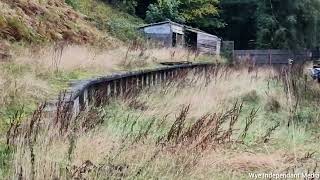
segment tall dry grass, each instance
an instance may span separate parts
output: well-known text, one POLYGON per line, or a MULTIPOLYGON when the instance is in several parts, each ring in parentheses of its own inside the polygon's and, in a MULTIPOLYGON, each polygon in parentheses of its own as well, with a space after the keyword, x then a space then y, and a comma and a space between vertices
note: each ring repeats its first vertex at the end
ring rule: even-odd
POLYGON ((129 45, 128 47, 122 46, 118 48, 110 50, 87 46, 70 45, 63 43, 59 43, 54 46, 23 50, 19 54, 14 60, 15 63, 27 64, 31 64, 34 66, 40 66, 41 68, 67 70, 68 71, 77 69, 92 70, 100 72, 108 73, 121 70, 126 70, 126 67, 130 69, 130 64, 134 68, 142 68, 158 66, 160 62, 177 61, 199 61, 204 60, 218 63, 222 61, 217 57, 213 57, 195 54, 195 53, 183 48, 147 48, 147 45, 133 44, 129 45))
POLYGON ((139 95, 113 103, 104 108, 98 108, 91 112, 85 113, 73 120, 64 115, 51 119, 39 118, 37 113, 30 119, 29 124, 19 126, 28 134, 17 135, 15 141, 19 142, 14 157, 14 164, 10 177, 16 178, 21 177, 28 179, 102 179, 106 178, 125 179, 152 179, 162 177, 168 179, 247 179, 247 172, 304 172, 316 169, 318 151, 315 147, 319 146, 314 136, 309 134, 305 126, 298 127, 294 125, 294 133, 287 125, 288 119, 292 116, 290 103, 296 102, 299 98, 291 92, 292 100, 288 100, 288 88, 293 92, 298 92, 284 82, 282 77, 276 70, 268 68, 261 68, 248 72, 247 68, 236 69, 225 67, 218 67, 204 74, 192 73, 180 75, 180 81, 169 82, 163 88, 157 87, 148 89, 139 95), (85 125, 94 120, 95 124, 89 126, 85 125))
MULTIPOLYGON (((174 48, 170 49, 164 48, 145 48, 148 46, 133 42, 127 47, 122 46, 116 49, 105 49, 89 46, 81 46, 71 45, 67 43, 57 43, 53 46, 26 48, 18 48, 13 50, 14 56, 8 61, 0 63, 0 100, 0 114, 6 113, 11 102, 15 108, 10 108, 16 111, 17 107, 28 106, 28 115, 35 109, 37 103, 54 98, 60 91, 68 88, 71 81, 82 79, 86 79, 98 76, 107 75, 117 72, 127 71, 162 66, 158 63, 166 61, 183 61, 188 60, 188 56, 194 56, 198 61, 200 57, 184 49, 174 48)), ((5 129, 8 117, 2 114, 0 129, 5 129)), ((211 57, 212 61, 217 58, 211 57)))

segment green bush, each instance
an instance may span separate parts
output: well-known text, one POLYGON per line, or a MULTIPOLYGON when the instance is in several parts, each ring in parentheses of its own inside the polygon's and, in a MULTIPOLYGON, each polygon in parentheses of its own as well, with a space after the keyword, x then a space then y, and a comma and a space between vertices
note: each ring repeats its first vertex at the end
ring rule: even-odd
POLYGON ((266 111, 270 111, 276 113, 278 113, 280 111, 281 107, 280 103, 273 97, 270 97, 267 99, 267 103, 265 105, 265 109, 266 111))
POLYGON ((7 175, 10 168, 11 160, 11 156, 12 152, 6 145, 0 144, 0 177, 6 177, 6 175, 7 175))
POLYGON ((245 102, 249 102, 253 103, 258 101, 259 99, 259 97, 256 91, 257 90, 253 90, 247 93, 242 96, 242 100, 245 102))
POLYGON ((8 39, 10 40, 19 41, 26 41, 32 43, 36 43, 45 41, 45 38, 41 37, 40 35, 33 31, 31 27, 29 27, 26 23, 22 21, 17 17, 9 17, 11 18, 7 18, 7 25, 9 30, 10 28, 9 35, 10 34, 8 39))
POLYGON ((305 107, 301 108, 294 114, 293 119, 295 122, 300 123, 307 125, 313 123, 314 123, 317 118, 318 115, 320 115, 316 112, 319 111, 315 108, 308 107, 305 107))
POLYGON ((78 9, 78 5, 77 0, 65 0, 66 3, 75 9, 78 9))
POLYGON ((172 0, 164 0, 162 1, 161 1, 156 4, 152 4, 150 5, 146 14, 146 21, 151 22, 156 22, 163 21, 167 19, 170 19, 177 22, 184 22, 184 19, 181 17, 178 9, 180 4, 181 4, 180 1, 172 0))
POLYGON ((138 38, 137 28, 133 25, 132 24, 122 20, 123 19, 115 19, 111 21, 107 23, 106 22, 106 26, 110 33, 114 36, 124 41, 128 40, 132 40, 138 38))
POLYGON ((135 7, 137 6, 137 2, 134 0, 120 0, 122 1, 118 3, 118 7, 122 10, 126 12, 131 14, 135 14, 135 7))

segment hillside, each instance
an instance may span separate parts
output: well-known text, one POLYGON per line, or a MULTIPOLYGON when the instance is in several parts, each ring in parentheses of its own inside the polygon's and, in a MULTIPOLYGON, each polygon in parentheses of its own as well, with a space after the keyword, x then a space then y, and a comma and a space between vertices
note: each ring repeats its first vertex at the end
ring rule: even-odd
POLYGON ((50 0, 46 1, 34 0, 30 1, 20 0, 2 0, 0 3, 1 12, 0 13, 0 52, 4 58, 8 55, 8 51, 11 44, 34 44, 32 45, 46 44, 59 41, 65 41, 72 44, 88 44, 111 48, 121 44, 121 41, 126 41, 137 36, 135 29, 138 25, 143 24, 142 20, 121 12, 100 1, 92 0, 82 0, 78 2, 76 7, 72 7, 61 0, 50 0))
POLYGON ((23 41, 31 43, 35 43, 49 41, 65 40, 76 43, 92 43, 99 38, 99 33, 97 29, 87 23, 82 15, 76 12, 69 6, 62 1, 50 0, 46 2, 14 0, 15 1, 7 0, 0 2, 2 11, 0 13, 0 24, 1 30, 0 32, 1 38, 11 41, 23 41))

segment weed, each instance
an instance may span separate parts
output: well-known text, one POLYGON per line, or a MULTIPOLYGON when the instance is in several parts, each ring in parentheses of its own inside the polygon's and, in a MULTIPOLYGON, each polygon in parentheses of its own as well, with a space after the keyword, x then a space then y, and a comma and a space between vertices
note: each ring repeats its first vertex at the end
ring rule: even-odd
POLYGON ((242 96, 242 99, 244 102, 255 103, 259 100, 259 97, 256 91, 254 90, 251 91, 247 93, 242 96))
POLYGON ((75 9, 78 9, 78 5, 77 1, 73 0, 65 0, 66 3, 75 9))
POLYGON ((268 97, 267 101, 265 105, 265 110, 268 111, 275 112, 275 113, 279 112, 279 111, 281 108, 281 106, 279 102, 273 97, 268 97))
POLYGON ((1 177, 5 177, 8 176, 9 173, 12 167, 11 166, 12 154, 13 152, 11 147, 3 144, 0 144, 0 175, 1 177))
POLYGON ((267 130, 264 136, 262 136, 263 142, 266 143, 270 140, 270 137, 275 130, 279 127, 280 127, 280 123, 278 121, 275 125, 268 129, 267 130))
POLYGON ((249 115, 246 119, 245 123, 245 127, 241 135, 242 142, 245 139, 248 133, 249 127, 253 124, 254 120, 255 119, 257 114, 259 110, 259 108, 257 109, 252 109, 249 115))

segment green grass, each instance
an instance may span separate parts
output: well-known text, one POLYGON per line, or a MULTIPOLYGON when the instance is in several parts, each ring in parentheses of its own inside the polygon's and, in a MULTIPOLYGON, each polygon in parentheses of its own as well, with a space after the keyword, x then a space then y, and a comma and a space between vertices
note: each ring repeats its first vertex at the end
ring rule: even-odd
MULTIPOLYGON (((301 147, 306 146, 301 150, 307 152, 312 150, 314 145, 314 141, 308 142, 312 137, 309 131, 302 127, 297 127, 294 129, 289 129, 283 125, 273 133, 271 143, 266 143, 266 148, 263 148, 263 144, 261 142, 261 137, 266 133, 266 129, 273 126, 277 122, 286 120, 287 116, 281 112, 275 113, 268 112, 262 108, 258 113, 257 117, 249 131, 247 136, 244 140, 244 144, 236 144, 229 151, 246 151, 258 153, 258 152, 267 154, 274 151, 281 150, 290 152, 295 146, 301 147), (274 120, 271 120, 272 115, 274 120)), ((117 101, 112 103, 104 108, 105 120, 104 124, 105 130, 119 137, 127 137, 125 141, 128 141, 129 137, 135 137, 145 131, 150 123, 154 122, 148 136, 155 141, 160 137, 162 137, 167 134, 171 126, 170 122, 174 122, 174 119, 163 121, 163 117, 159 116, 150 116, 145 114, 143 110, 130 108, 125 102, 125 104, 120 101, 117 101)), ((183 163, 181 166, 175 162, 177 157, 167 158, 169 157, 161 157, 163 162, 159 164, 158 160, 156 165, 150 162, 151 167, 147 167, 144 170, 144 174, 139 175, 140 178, 157 178, 157 175, 163 174, 164 177, 179 178, 186 177, 189 175, 177 171, 183 169, 183 163), (177 175, 167 169, 174 171, 181 174, 177 175)), ((211 170, 204 176, 209 177, 214 177, 214 179, 247 179, 248 177, 246 172, 232 172, 227 169, 217 169, 215 170, 211 170)), ((237 135, 243 128, 245 117, 247 117, 252 107, 264 106, 263 101, 248 101, 244 103, 244 107, 236 132, 237 135)), ((156 94, 149 96, 149 101, 156 102, 160 101, 158 92, 152 92, 156 94)), ((167 98, 162 97, 163 101, 167 98)), ((130 149, 130 146, 126 147, 130 149)))
POLYGON ((94 23, 97 28, 123 41, 128 41, 140 38, 140 36, 137 32, 137 28, 145 23, 141 19, 128 14, 107 4, 102 1, 98 0, 79 0, 75 3, 73 3, 69 0, 71 4, 77 4, 73 5, 75 9, 84 14, 94 23))
POLYGON ((10 167, 12 151, 5 145, 0 143, 0 177, 6 177, 8 174, 11 167, 10 167))
POLYGON ((162 121, 157 117, 149 116, 145 115, 143 111, 131 108, 123 104, 120 100, 112 103, 103 109, 104 121, 104 126, 108 132, 109 131, 118 136, 123 136, 128 135, 132 137, 136 136, 142 133, 147 131, 150 125, 158 127, 156 128, 151 128, 148 132, 148 134, 151 134, 154 139, 158 139, 158 138, 163 136, 169 129, 171 124, 167 124, 167 121, 162 121))
POLYGON ((94 72, 83 69, 74 69, 76 70, 68 71, 63 71, 65 70, 51 72, 47 72, 39 74, 38 77, 43 80, 47 81, 53 90, 53 92, 58 92, 66 89, 70 87, 70 82, 73 81, 85 79, 88 79, 96 76, 100 74, 98 72, 94 72))
MULTIPOLYGON (((116 101, 104 108, 105 121, 105 125, 113 134, 122 135, 129 133, 136 134, 141 132, 138 131, 144 130, 150 123, 154 121, 157 128, 152 128, 150 134, 155 135, 156 138, 160 137, 169 131, 171 124, 167 122, 173 122, 175 119, 167 119, 163 122, 163 117, 156 115, 151 116, 145 113, 144 110, 136 109, 128 106, 128 104, 121 101, 116 101), (130 128, 134 125, 133 129, 130 128)), ((260 142, 267 129, 272 127, 281 122, 282 128, 287 129, 285 126, 288 118, 288 115, 283 108, 278 112, 271 112, 267 109, 264 108, 266 102, 262 99, 262 94, 256 94, 256 92, 250 92, 229 102, 232 104, 237 101, 243 101, 243 107, 237 126, 237 131, 239 132, 243 130, 246 119, 249 115, 252 109, 258 109, 258 112, 246 138, 244 139, 244 143, 249 146, 254 145, 258 142, 260 142)), ((147 107, 149 102, 153 104, 168 101, 173 98, 171 95, 162 95, 159 91, 156 90, 141 94, 137 101, 140 103, 147 99, 146 105, 147 107)), ((195 121, 194 117, 190 116, 189 118, 190 123, 195 121)), ((286 137, 290 136, 290 132, 283 137, 283 139, 288 140, 286 137)), ((263 87, 260 93, 264 92, 263 87)), ((315 118, 315 116, 311 116, 310 118, 315 118)), ((305 134, 297 134, 298 136, 305 134)), ((306 113, 310 116, 313 115, 306 113)))
POLYGON ((7 24, 15 34, 13 41, 21 41, 23 40, 31 43, 35 43, 43 41, 43 38, 36 33, 29 27, 23 22, 16 17, 12 17, 7 19, 7 24))
MULTIPOLYGON (((318 132, 314 127, 314 125, 317 121, 319 114, 316 106, 308 100, 300 102, 304 105, 299 106, 293 117, 294 127, 291 123, 289 128, 287 126, 290 115, 288 111, 288 107, 283 106, 279 106, 277 111, 271 111, 269 106, 275 106, 268 103, 269 98, 263 97, 266 92, 280 93, 283 89, 280 82, 273 81, 265 82, 265 83, 257 85, 256 91, 249 92, 240 97, 230 100, 230 103, 237 101, 243 101, 243 107, 239 121, 237 125, 237 132, 241 132, 244 128, 245 121, 252 109, 259 109, 252 125, 249 129, 248 134, 244 140, 245 145, 249 147, 253 147, 263 142, 263 138, 269 129, 278 124, 281 125, 272 132, 270 138, 272 143, 267 145, 275 149, 279 148, 283 148, 286 150, 292 150, 296 146, 301 147, 305 145, 307 150, 314 143, 313 136, 314 132, 318 132)), ((122 132, 128 133, 130 125, 135 118, 138 118, 136 129, 134 129, 135 133, 140 129, 142 129, 155 119, 156 124, 161 121, 163 117, 146 115, 143 110, 133 109, 120 102, 117 102, 110 105, 105 108, 106 122, 111 129, 118 134, 122 132)), ((147 100, 146 104, 152 102, 152 104, 166 101, 174 97, 163 96, 157 91, 152 91, 151 95, 141 94, 139 99, 147 100), (144 98, 145 95, 149 98, 144 98)), ((164 123, 160 129, 153 129, 152 134, 159 134, 160 136, 166 133, 171 125, 164 123)))
POLYGON ((11 63, 6 63, 1 65, 0 66, 0 70, 5 74, 6 78, 6 87, 3 87, 2 91, 4 91, 6 97, 4 97, 4 102, 2 102, 2 106, 0 108, 0 133, 6 130, 7 126, 10 122, 11 119, 14 119, 17 112, 21 113, 21 118, 25 118, 33 112, 36 107, 36 100, 32 97, 24 95, 24 90, 17 88, 17 80, 22 77, 32 69, 29 65, 23 65, 11 63))
POLYGON ((13 76, 11 77, 16 78, 22 76, 26 73, 31 70, 31 66, 29 65, 25 65, 13 63, 3 63, 5 64, 1 64, 0 69, 3 72, 9 76, 13 76))
MULTIPOLYGON (((70 71, 66 71, 62 70, 58 71, 42 71, 38 73, 35 70, 31 65, 25 64, 9 63, 5 63, 0 65, 0 70, 2 71, 6 81, 6 87, 3 87, 2 91, 7 95, 4 98, 5 102, 0 107, 0 134, 6 131, 11 119, 14 118, 17 112, 21 113, 21 118, 25 119, 29 117, 37 107, 39 103, 56 98, 59 92, 69 88, 71 83, 69 82, 84 79, 88 79, 97 76, 98 72, 94 72, 83 69, 77 69, 70 71), (31 94, 27 92, 23 89, 19 88, 23 77, 30 74, 36 77, 36 81, 46 82, 50 87, 36 87, 35 91, 43 91, 44 94, 39 95, 31 93, 31 94)), ((33 83, 38 83, 36 82, 31 82, 32 84, 27 84, 27 86, 33 86, 33 83)))

